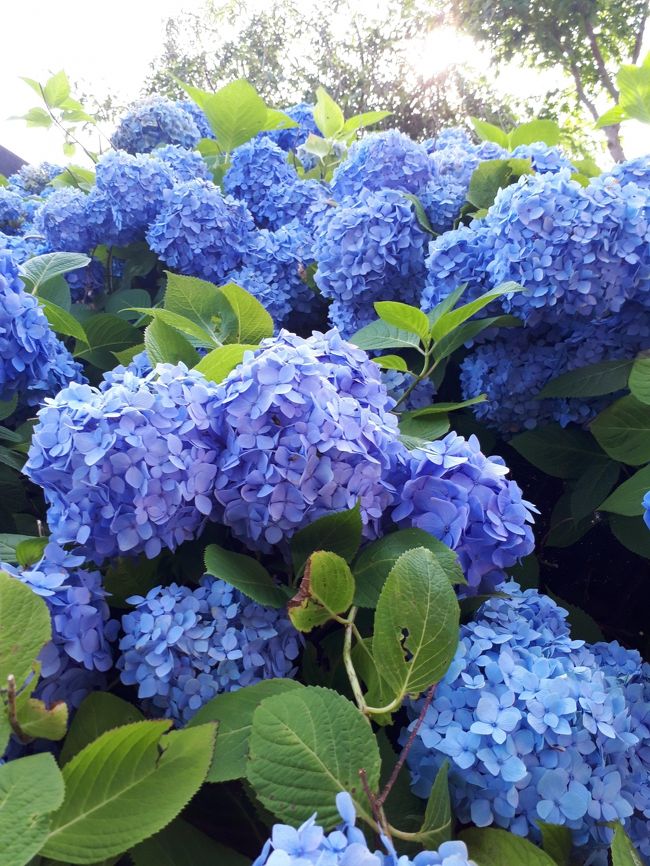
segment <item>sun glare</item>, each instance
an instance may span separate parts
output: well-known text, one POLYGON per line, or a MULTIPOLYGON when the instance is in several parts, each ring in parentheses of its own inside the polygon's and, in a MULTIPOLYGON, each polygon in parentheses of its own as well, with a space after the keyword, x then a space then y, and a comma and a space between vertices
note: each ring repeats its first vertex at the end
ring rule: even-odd
POLYGON ((409 46, 410 61, 415 71, 424 78, 429 78, 442 72, 449 67, 457 64, 466 65, 473 65, 476 61, 479 50, 473 39, 469 36, 462 33, 452 26, 445 26, 434 29, 420 39, 413 40, 409 46))

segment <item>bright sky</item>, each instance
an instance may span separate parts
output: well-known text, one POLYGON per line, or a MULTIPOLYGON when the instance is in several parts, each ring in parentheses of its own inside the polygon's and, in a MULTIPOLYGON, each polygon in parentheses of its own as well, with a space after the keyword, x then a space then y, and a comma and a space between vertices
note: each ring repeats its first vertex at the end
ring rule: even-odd
MULTIPOLYGON (((199 11, 202 0, 110 0, 108 4, 90 0, 4 0, 0 14, 0 26, 4 36, 0 59, 0 143, 30 161, 64 161, 61 149, 62 137, 57 130, 27 129, 24 122, 7 119, 12 115, 21 115, 38 102, 34 92, 20 79, 22 75, 42 81, 63 67, 71 80, 84 82, 86 92, 92 92, 99 98, 113 92, 124 103, 136 98, 147 75, 151 61, 161 52, 165 20, 184 11, 199 11)), ((453 62, 487 65, 487 58, 481 56, 472 40, 448 28, 430 35, 413 46, 414 69, 425 74, 435 73, 453 62)), ((511 69, 501 75, 498 84, 502 89, 529 96, 542 93, 558 79, 553 73, 522 69, 511 69)), ((648 151, 648 127, 630 124, 626 131, 628 157, 648 151)), ((370 10, 377 12, 378 0, 358 0, 370 10)))

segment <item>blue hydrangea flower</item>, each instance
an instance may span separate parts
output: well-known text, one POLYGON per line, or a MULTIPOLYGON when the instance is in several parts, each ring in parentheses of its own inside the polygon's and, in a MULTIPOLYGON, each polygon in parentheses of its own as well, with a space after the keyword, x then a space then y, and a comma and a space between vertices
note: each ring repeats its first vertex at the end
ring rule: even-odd
POLYGON ((199 132, 200 138, 215 138, 214 134, 211 128, 207 117, 203 111, 193 100, 186 99, 176 100, 175 105, 189 115, 196 125, 199 132))
POLYGON ((623 186, 610 178, 595 178, 585 189, 571 179, 567 171, 522 177, 519 182, 499 192, 483 223, 489 232, 492 248, 487 269, 492 286, 512 279, 525 287, 525 291, 505 299, 504 308, 524 317, 529 324, 564 322, 568 316, 591 318, 619 311, 626 299, 646 303, 650 287, 650 194, 632 182, 623 186))
POLYGON ((515 158, 530 159, 535 173, 556 173, 562 170, 576 171, 574 166, 565 154, 558 147, 546 145, 544 142, 536 142, 526 145, 520 145, 513 150, 511 155, 515 158))
POLYGON ((81 367, 72 357, 61 341, 55 336, 36 298, 23 290, 16 264, 7 251, 0 250, 0 400, 7 401, 17 394, 30 405, 36 405, 48 394, 52 394, 70 382, 83 381, 81 367))
POLYGON ((7 187, 0 187, 0 230, 7 234, 13 234, 19 231, 26 217, 26 208, 22 197, 18 193, 13 191, 7 187))
POLYGON ((186 109, 163 97, 153 96, 134 104, 122 118, 111 138, 111 142, 114 148, 133 154, 146 153, 163 144, 176 144, 189 149, 193 148, 201 137, 199 130, 191 115, 186 109))
POLYGON ((223 282, 231 272, 241 267, 255 227, 251 215, 244 204, 228 196, 224 197, 218 187, 208 181, 196 179, 175 186, 164 193, 164 205, 151 225, 147 234, 147 240, 152 250, 157 253, 164 263, 181 273, 200 277, 216 283, 223 282))
POLYGON ((224 178, 224 191, 246 203, 257 225, 263 228, 276 229, 305 212, 310 205, 326 196, 325 188, 315 181, 300 181, 295 169, 288 163, 286 153, 268 137, 264 136, 253 140, 236 149, 232 157, 232 162, 224 178))
POLYGON ((171 190, 174 183, 174 171, 161 160, 152 155, 140 154, 135 156, 122 152, 109 152, 101 158, 96 168, 96 190, 106 208, 113 227, 119 234, 121 243, 130 242, 144 239, 145 231, 164 206, 166 191, 171 190))
POLYGON ((329 218, 321 222, 316 236, 314 251, 318 267, 315 280, 324 297, 333 301, 330 311, 330 320, 346 337, 376 318, 373 306, 374 301, 397 300, 417 305, 424 277, 424 261, 426 237, 418 222, 410 201, 398 191, 384 189, 377 192, 363 190, 356 201, 350 201, 333 210, 329 218))
POLYGON ((612 178, 622 185, 633 182, 638 186, 647 189, 650 185, 650 158, 647 154, 639 157, 616 164, 613 167, 610 171, 600 176, 603 180, 607 177, 612 178))
POLYGON ((650 530, 650 492, 645 494, 642 502, 644 510, 644 521, 650 530))
POLYGON ((118 623, 111 619, 100 574, 83 570, 84 557, 69 553, 51 541, 46 547, 42 559, 28 569, 18 569, 7 563, 0 564, 0 568, 20 580, 45 599, 52 618, 52 639, 39 654, 40 678, 35 695, 50 705, 58 700, 65 700, 71 708, 76 708, 87 692, 105 684, 104 673, 113 667, 111 642, 116 639, 118 623))
MULTIPOLYGON (((26 164, 8 178, 8 187, 22 195, 39 196, 46 194, 49 182, 63 172, 63 167, 46 162, 36 165, 26 164)), ((54 189, 49 186, 50 191, 54 189)))
POLYGON ((271 837, 265 844, 259 857, 254 861, 253 866, 324 866, 477 866, 469 857, 465 843, 458 841, 444 842, 438 850, 421 852, 411 859, 406 855, 399 857, 389 839, 382 836, 382 842, 387 852, 369 850, 364 834, 356 825, 356 810, 351 797, 346 791, 336 795, 336 803, 342 822, 329 834, 317 824, 315 815, 296 829, 289 825, 274 824, 271 837))
MULTIPOLYGON (((384 384, 390 397, 398 402, 406 391, 412 385, 414 377, 410 374, 397 370, 382 370, 381 373, 384 384)), ((432 380, 425 380, 420 382, 407 398, 399 409, 414 410, 432 405, 436 390, 432 380)))
POLYGON ((87 194, 76 188, 64 187, 54 191, 44 202, 36 215, 36 225, 43 235, 50 250, 87 253, 98 243, 86 217, 87 194))
POLYGON ((164 546, 173 550, 181 543, 197 536, 212 513, 218 442, 213 434, 216 387, 197 372, 187 370, 186 366, 162 364, 143 378, 128 372, 102 391, 87 385, 72 385, 44 404, 35 428, 25 473, 43 488, 48 507, 48 523, 58 543, 75 543, 87 557, 99 563, 112 556, 144 554, 153 559, 164 546))
POLYGON ((41 235, 36 234, 36 229, 33 234, 29 233, 27 236, 13 235, 6 235, 0 231, 0 248, 9 252, 16 263, 21 264, 34 256, 43 254, 51 251, 44 239, 41 235))
POLYGON ((251 549, 266 551, 286 543, 296 530, 322 516, 360 504, 365 536, 373 539, 378 533, 384 512, 392 500, 395 491, 390 480, 393 464, 404 451, 397 438, 397 421, 390 411, 393 405, 381 381, 379 368, 360 350, 343 341, 336 330, 303 339, 283 330, 278 337, 263 341, 258 351, 247 353, 242 363, 218 386, 219 432, 225 443, 219 458, 215 495, 221 507, 219 518, 251 549))
POLYGON ((395 130, 371 133, 355 143, 350 147, 347 158, 335 171, 331 184, 334 197, 340 202, 347 197, 357 198, 363 189, 375 191, 383 189, 392 189, 418 194, 431 178, 431 167, 428 153, 423 145, 415 142, 406 135, 395 130))
POLYGON ((527 328, 498 331, 494 339, 475 347, 461 364, 461 385, 464 399, 484 393, 488 396, 486 401, 473 407, 476 417, 506 434, 534 428, 540 424, 555 420, 563 426, 572 423, 585 424, 616 398, 616 394, 597 398, 537 399, 537 395, 549 381, 564 373, 603 361, 635 357, 638 352, 650 346, 650 323, 644 309, 635 304, 627 304, 621 312, 592 322, 577 320, 564 326, 527 328))
MULTIPOLYGON (((496 825, 519 835, 539 838, 539 820, 562 825, 571 830, 575 844, 592 849, 606 844, 611 833, 601 821, 622 821, 635 832, 629 818, 634 815, 647 840, 647 754, 640 737, 647 736, 650 705, 650 679, 637 654, 629 654, 617 645, 586 645, 570 637, 564 610, 535 590, 522 591, 510 582, 500 588, 508 597, 493 597, 482 606, 474 622, 461 626, 461 639, 454 661, 438 688, 408 758, 415 793, 426 798, 438 768, 447 759, 451 760, 450 791, 458 820, 482 826, 496 825), (639 798, 638 779, 645 789, 639 798)), ((416 701, 409 710, 412 720, 417 717, 421 703, 416 701)))
POLYGON ((460 127, 450 127, 440 132, 438 136, 433 139, 428 139, 424 143, 429 153, 434 153, 449 147, 460 147, 469 150, 474 146, 466 131, 460 127))
POLYGON ((202 705, 219 693, 237 690, 267 678, 294 676, 302 638, 291 624, 285 611, 262 607, 224 581, 205 575, 196 589, 175 584, 154 588, 145 596, 127 599, 136 609, 123 617, 118 664, 124 684, 138 686, 138 695, 150 712, 186 723, 202 705))
POLYGON ((296 122, 298 126, 264 133, 285 152, 296 151, 298 147, 304 143, 310 134, 322 136, 314 120, 313 110, 314 105, 302 102, 281 110, 296 122))
POLYGON ((310 242, 306 233, 296 221, 273 232, 263 229, 255 233, 244 259, 244 267, 232 273, 230 278, 255 296, 267 310, 278 327, 288 326, 291 319, 307 317, 316 310, 318 298, 302 278, 306 267, 310 262, 310 242))
POLYGON ((426 264, 427 274, 419 306, 427 313, 456 289, 464 284, 467 286, 461 302, 467 302, 474 299, 491 288, 486 271, 490 257, 491 243, 490 231, 481 223, 475 220, 470 226, 462 226, 455 230, 445 232, 430 243, 426 264))
POLYGON ((152 156, 164 162, 172 171, 173 179, 175 183, 192 180, 198 178, 208 181, 212 181, 212 175, 206 162, 198 151, 189 150, 176 145, 169 144, 158 147, 152 152, 152 156))
POLYGON ((152 372, 153 367, 146 351, 142 351, 135 354, 128 365, 119 365, 112 369, 103 373, 102 381, 98 386, 101 391, 105 391, 111 386, 115 384, 123 384, 126 374, 132 374, 139 378, 143 378, 152 372))
POLYGON ((505 478, 509 471, 501 457, 485 457, 476 436, 466 439, 452 432, 440 440, 429 443, 426 447, 408 452, 404 477, 394 482, 398 490, 397 504, 392 512, 392 520, 400 527, 418 527, 437 537, 456 552, 468 582, 467 593, 488 592, 505 579, 505 570, 533 550, 534 540, 530 526, 535 508, 522 498, 521 490, 516 483, 505 478))

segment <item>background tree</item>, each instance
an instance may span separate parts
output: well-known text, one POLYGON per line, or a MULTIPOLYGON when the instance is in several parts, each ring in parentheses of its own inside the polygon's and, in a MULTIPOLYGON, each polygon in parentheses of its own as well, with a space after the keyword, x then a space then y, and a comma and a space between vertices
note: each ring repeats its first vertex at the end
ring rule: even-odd
POLYGON ((273 1, 259 11, 250 13, 250 3, 208 3, 199 14, 189 13, 168 21, 163 55, 154 63, 146 91, 180 96, 182 91, 173 77, 213 90, 234 78, 247 77, 266 100, 278 106, 311 99, 318 84, 324 86, 349 115, 366 110, 387 109, 394 113, 385 125, 394 126, 417 138, 435 135, 441 129, 460 122, 472 113, 499 125, 509 125, 516 119, 513 103, 496 94, 487 79, 455 64, 436 75, 424 76, 415 69, 411 57, 413 41, 445 22, 443 7, 428 0, 388 0, 374 17, 358 10, 349 0, 332 0, 324 16, 316 4, 273 1))
MULTIPOLYGON (((606 94, 615 102, 618 98, 614 76, 621 63, 636 63, 641 50, 650 4, 650 0, 448 0, 447 17, 478 40, 489 44, 496 62, 516 59, 543 67, 560 67, 574 80, 576 101, 596 120, 599 116, 598 99, 606 94)), ((605 129, 609 151, 616 162, 625 159, 617 125, 605 129)))

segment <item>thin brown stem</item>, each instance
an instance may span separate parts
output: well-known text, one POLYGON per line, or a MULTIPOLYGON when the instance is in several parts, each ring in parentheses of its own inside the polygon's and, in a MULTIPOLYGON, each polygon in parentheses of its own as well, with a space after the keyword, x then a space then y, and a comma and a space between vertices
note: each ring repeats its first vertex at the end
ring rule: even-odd
POLYGON ((587 16, 583 18, 586 33, 596 65, 601 83, 614 99, 617 100, 619 95, 617 90, 608 71, 591 21, 587 16))
POLYGON ((24 733, 21 728, 17 716, 17 704, 16 683, 14 675, 10 674, 7 679, 7 710, 8 720, 13 733, 22 744, 29 744, 33 739, 24 733))

